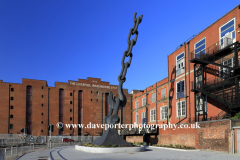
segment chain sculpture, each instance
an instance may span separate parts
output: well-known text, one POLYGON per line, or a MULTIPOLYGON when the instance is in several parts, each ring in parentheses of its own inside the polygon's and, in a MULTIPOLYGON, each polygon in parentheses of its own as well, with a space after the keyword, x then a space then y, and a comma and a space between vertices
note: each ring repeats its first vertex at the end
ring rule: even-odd
MULTIPOLYGON (((118 77, 119 84, 118 87, 118 91, 120 98, 113 98, 113 95, 111 91, 108 98, 108 102, 110 106, 110 109, 108 114, 105 118, 104 120, 105 124, 112 125, 118 124, 120 120, 119 116, 118 115, 118 110, 119 110, 125 107, 127 101, 126 97, 123 92, 123 84, 126 80, 126 76, 127 70, 130 67, 132 59, 132 49, 135 44, 136 44, 138 36, 138 25, 141 23, 143 15, 140 15, 142 16, 136 18, 136 13, 135 11, 133 18, 134 23, 132 28, 130 29, 127 40, 128 46, 126 51, 124 51, 121 63, 122 67, 120 74, 118 77), (126 57, 130 57, 129 58, 128 62, 124 62, 126 57), (133 35, 134 35, 135 33, 135 38, 130 40, 132 34, 133 35)), ((131 144, 122 139, 118 134, 116 128, 108 128, 105 132, 102 137, 101 137, 92 143, 99 145, 131 145, 131 144)))

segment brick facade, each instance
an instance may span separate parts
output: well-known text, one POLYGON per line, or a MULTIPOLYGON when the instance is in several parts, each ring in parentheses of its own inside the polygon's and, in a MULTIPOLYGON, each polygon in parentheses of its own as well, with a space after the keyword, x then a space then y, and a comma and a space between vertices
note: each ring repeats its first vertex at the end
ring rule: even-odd
MULTIPOLYGON (((146 111, 146 120, 147 124, 166 124, 169 122, 172 124, 179 124, 190 123, 197 120, 199 122, 204 120, 206 123, 202 123, 202 128, 197 130, 188 129, 182 130, 174 130, 159 131, 158 135, 151 135, 148 140, 149 143, 167 144, 165 145, 174 144, 180 144, 190 146, 195 146, 196 148, 216 150, 229 151, 230 141, 229 134, 230 136, 230 129, 228 125, 228 121, 210 122, 205 121, 217 120, 224 118, 228 114, 230 113, 229 107, 213 98, 199 93, 195 93, 192 91, 194 83, 198 80, 194 79, 194 65, 196 64, 189 61, 196 57, 196 45, 203 40, 205 40, 205 49, 207 53, 211 47, 217 47, 221 49, 222 46, 220 28, 232 21, 234 21, 234 28, 231 32, 231 39, 233 42, 239 42, 240 38, 240 6, 237 6, 229 12, 197 35, 181 45, 172 53, 168 57, 168 77, 147 88, 141 92, 133 94, 133 108, 132 112, 133 122, 137 122, 137 116, 138 118, 139 124, 142 124, 142 119, 141 115, 146 111), (197 96, 204 96, 203 107, 206 111, 204 117, 201 112, 197 112, 197 96), (167 118, 163 119, 161 118, 162 114, 161 106, 167 106, 167 118), (167 88, 165 99, 161 99, 161 88, 167 88), (143 97, 147 97, 147 104, 143 106, 141 103, 143 97), (151 120, 151 110, 155 110, 155 119, 151 120), (153 94, 156 94, 156 101, 152 102, 151 98, 153 94), (136 106, 138 103, 138 109, 136 106)), ((206 82, 212 80, 223 80, 220 77, 220 68, 211 64, 204 68, 204 77, 202 81, 206 82)), ((214 63, 221 63, 234 57, 234 53, 230 53, 214 63)), ((141 140, 140 136, 134 136, 133 138, 127 137, 129 141, 141 140)), ((238 62, 240 59, 240 53, 238 50, 238 62)), ((201 65, 197 64, 195 69, 201 65)), ((225 27, 226 31, 229 28, 225 27)))
MULTIPOLYGON (((174 129, 167 129, 165 130, 160 128, 159 130, 159 134, 155 135, 149 135, 147 138, 147 142, 151 144, 166 145, 171 145, 169 144, 175 145, 179 144, 182 145, 194 147, 200 149, 206 149, 213 150, 230 152, 231 150, 231 130, 230 121, 232 120, 217 120, 213 121, 199 122, 200 126, 200 128, 185 128, 173 130, 174 129)), ((143 142, 143 136, 141 135, 136 135, 134 136, 127 136, 126 139, 129 142, 143 142)), ((180 126, 178 125, 177 129, 180 126)), ((188 124, 189 126, 192 124, 188 124)))
MULTIPOLYGON (((27 126, 27 118, 30 117, 30 122, 31 130, 28 129, 30 134, 35 136, 48 135, 49 133, 47 129, 49 124, 54 124, 54 131, 51 135, 58 135, 59 131, 56 127, 56 125, 59 121, 60 112, 59 111, 59 95, 60 89, 64 91, 63 100, 63 124, 77 124, 81 122, 85 126, 91 122, 93 124, 100 124, 104 123, 105 112, 107 104, 106 97, 109 92, 113 92, 114 97, 118 94, 118 85, 110 85, 109 82, 104 82, 97 78, 89 78, 87 79, 80 79, 77 81, 68 81, 68 83, 59 82, 55 82, 55 87, 48 86, 46 81, 39 80, 25 79, 22 80, 22 84, 11 83, 7 83, 0 80, 0 120, 0 134, 16 134, 20 132, 20 129, 27 126), (31 109, 28 116, 26 111, 27 92, 26 90, 27 86, 31 86, 32 90, 32 98, 30 103, 31 105, 31 109), (79 98, 78 96, 80 90, 82 93, 81 111, 79 111, 79 98)), ((65 135, 101 135, 106 129, 96 128, 89 129, 85 128, 82 131, 75 128, 71 130, 65 127, 63 133, 65 135)), ((128 94, 128 89, 123 90, 127 98, 127 103, 123 110, 124 115, 121 123, 131 124, 131 95, 128 94)), ((121 110, 118 115, 120 116, 121 110)))

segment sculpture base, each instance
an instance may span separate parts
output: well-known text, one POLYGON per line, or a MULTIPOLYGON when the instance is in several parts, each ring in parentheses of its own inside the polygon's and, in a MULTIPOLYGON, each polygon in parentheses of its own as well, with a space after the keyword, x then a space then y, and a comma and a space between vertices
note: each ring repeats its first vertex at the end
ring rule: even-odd
POLYGON ((108 128, 102 136, 98 139, 93 142, 93 144, 100 145, 98 146, 113 145, 128 146, 133 146, 132 144, 125 141, 118 133, 116 128, 108 128))
POLYGON ((144 146, 134 147, 112 147, 108 148, 94 147, 90 147, 75 145, 75 150, 84 151, 82 152, 97 153, 130 153, 139 152, 143 152, 145 151, 145 147, 144 146))

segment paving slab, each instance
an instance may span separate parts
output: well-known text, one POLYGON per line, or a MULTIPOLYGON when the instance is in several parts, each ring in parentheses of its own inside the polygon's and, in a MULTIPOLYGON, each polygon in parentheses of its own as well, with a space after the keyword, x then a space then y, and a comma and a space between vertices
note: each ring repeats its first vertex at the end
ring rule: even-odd
POLYGON ((89 153, 76 150, 75 151, 75 146, 65 146, 63 147, 55 148, 41 151, 31 152, 20 157, 19 160, 34 160, 38 158, 39 157, 45 156, 49 156, 51 160, 145 160, 149 159, 154 160, 201 160, 215 160, 213 159, 222 160, 236 160, 240 159, 240 155, 234 154, 230 154, 221 152, 211 151, 185 152, 178 151, 174 150, 169 150, 157 148, 152 148, 146 147, 145 152, 127 153, 89 153))

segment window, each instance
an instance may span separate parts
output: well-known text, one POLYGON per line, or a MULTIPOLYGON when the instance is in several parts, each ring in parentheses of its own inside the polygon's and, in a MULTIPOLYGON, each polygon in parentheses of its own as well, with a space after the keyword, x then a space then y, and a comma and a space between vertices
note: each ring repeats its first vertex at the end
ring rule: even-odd
POLYGON ((196 43, 195 44, 195 58, 197 58, 201 56, 206 53, 206 38, 203 38, 203 39, 196 43))
POLYGON ((98 98, 96 101, 98 102, 98 98))
POLYGON ((13 115, 10 115, 10 118, 13 118, 13 115))
POLYGON ((165 88, 161 90, 161 99, 167 98, 166 97, 166 88, 165 88))
POLYGON ((42 88, 43 89, 44 89, 43 85, 42 88))
POLYGON ((155 94, 156 93, 152 93, 152 103, 156 101, 155 97, 156 99, 155 94))
POLYGON ((177 83, 177 99, 183 98, 184 96, 184 80, 177 83))
POLYGON ((199 95, 197 96, 196 97, 196 110, 198 113, 199 114, 203 114, 203 110, 204 108, 206 113, 207 111, 207 96, 199 95))
POLYGON ((142 99, 142 106, 145 106, 146 104, 146 98, 144 96, 142 99))
POLYGON ((185 116, 185 101, 179 101, 181 102, 177 102, 177 117, 181 116, 185 116))
POLYGON ((72 101, 70 101, 70 104, 72 104, 72 101))
POLYGON ((219 28, 220 40, 220 44, 221 48, 223 48, 229 45, 230 44, 234 43, 236 41, 235 30, 235 18, 232 19, 223 25, 219 28))
POLYGON ((70 109, 70 112, 72 112, 72 109, 70 109))
POLYGON ((42 94, 42 99, 44 97, 42 94))
POLYGON ((43 115, 43 114, 44 113, 40 114, 43 115))
POLYGON ((137 110, 138 107, 138 99, 135 103, 136 107, 137 110))
POLYGON ((146 118, 146 112, 142 112, 142 118, 146 118))
POLYGON ((41 124, 43 124, 43 121, 41 121, 41 124))
POLYGON ((11 97, 11 100, 14 100, 14 97, 11 97))
POLYGON ((40 131, 43 132, 43 130, 40 131))
POLYGON ((10 124, 10 129, 13 129, 13 124, 10 124))
POLYGON ((72 121, 72 117, 70 117, 70 121, 72 121))
POLYGON ((43 107, 43 104, 40 105, 43 107))
POLYGON ((142 112, 142 124, 146 124, 146 112, 142 112))
POLYGON ((139 124, 139 116, 140 115, 136 114, 136 124, 139 124))
POLYGON ((92 99, 91 100, 92 102, 92 99))
POLYGON ((72 93, 70 93, 70 96, 72 96, 72 93))
POLYGON ((14 92, 14 88, 11 88, 11 92, 14 92))
POLYGON ((13 109, 13 106, 10 106, 10 109, 13 109))
MULTIPOLYGON (((234 71, 230 71, 230 69, 219 67, 219 77, 224 78, 225 78, 229 77, 231 72, 232 72, 234 71)), ((230 58, 230 59, 223 61, 224 62, 220 64, 222 65, 230 67, 233 67, 234 65, 234 58, 230 58)))
POLYGON ((92 91, 91 92, 92 94, 92 91))
POLYGON ((98 90, 97 92, 96 90, 96 94, 99 94, 98 90))
POLYGON ((167 119, 167 106, 162 106, 164 107, 161 107, 160 111, 161 113, 161 119, 167 119))
POLYGON ((150 111, 150 121, 155 121, 156 120, 155 116, 156 118, 155 113, 155 109, 151 110, 150 111))
POLYGON ((185 72, 184 67, 184 52, 180 54, 175 58, 177 59, 176 62, 176 76, 177 76, 185 72))

